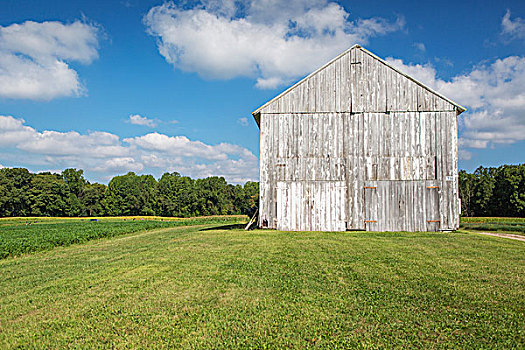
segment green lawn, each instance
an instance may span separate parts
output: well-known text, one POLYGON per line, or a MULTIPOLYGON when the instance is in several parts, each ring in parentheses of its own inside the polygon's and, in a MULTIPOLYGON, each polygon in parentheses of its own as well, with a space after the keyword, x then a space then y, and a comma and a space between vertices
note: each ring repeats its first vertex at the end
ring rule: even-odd
POLYGON ((240 229, 209 229, 216 225, 173 227, 133 233, 0 260, 0 348, 205 348, 407 348, 523 348, 525 343, 525 246, 523 242, 468 233, 382 233, 360 232, 330 233, 295 233, 256 230, 247 232, 240 229))

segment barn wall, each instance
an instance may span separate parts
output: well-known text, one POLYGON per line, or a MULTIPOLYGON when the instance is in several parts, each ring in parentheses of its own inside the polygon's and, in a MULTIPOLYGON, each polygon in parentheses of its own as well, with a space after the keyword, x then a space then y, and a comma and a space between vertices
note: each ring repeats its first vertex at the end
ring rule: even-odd
POLYGON ((386 230, 432 230, 455 229, 459 226, 459 205, 457 187, 457 125, 455 112, 395 112, 389 113, 304 113, 261 114, 260 199, 260 224, 266 223, 268 228, 292 230, 340 230, 349 229, 386 230))
POLYGON ((270 228, 298 230, 342 230, 343 226, 349 229, 384 230, 439 230, 456 229, 459 225, 459 207, 457 173, 457 107, 413 80, 393 69, 366 50, 356 46, 262 107, 257 113, 261 132, 260 163, 260 225, 270 228), (334 210, 330 203, 342 203, 342 210, 334 210), (411 203, 402 199, 410 197, 411 203), (324 221, 321 225, 314 218, 324 221))

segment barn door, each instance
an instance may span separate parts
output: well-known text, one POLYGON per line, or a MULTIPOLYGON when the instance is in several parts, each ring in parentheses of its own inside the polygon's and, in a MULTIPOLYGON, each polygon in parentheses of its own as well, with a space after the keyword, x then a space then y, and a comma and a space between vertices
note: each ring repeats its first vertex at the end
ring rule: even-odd
POLYGON ((364 192, 365 215, 364 219, 365 229, 368 231, 439 231, 441 227, 440 219, 439 202, 440 190, 437 181, 376 181, 365 183, 364 192))
POLYGON ((346 186, 344 181, 279 181, 277 184, 277 230, 305 231, 344 231, 346 228, 346 220, 345 216, 346 210, 346 186))

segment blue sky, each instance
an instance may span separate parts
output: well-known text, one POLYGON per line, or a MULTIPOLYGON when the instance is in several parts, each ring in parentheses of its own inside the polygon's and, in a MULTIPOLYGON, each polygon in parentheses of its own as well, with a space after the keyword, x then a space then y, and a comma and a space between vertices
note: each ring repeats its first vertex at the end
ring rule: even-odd
POLYGON ((364 1, 358 2, 315 0, 190 1, 178 2, 128 0, 102 1, 22 1, 0 0, 0 165, 6 167, 26 167, 33 171, 61 170, 67 167, 83 168, 89 180, 105 182, 112 176, 132 171, 160 176, 164 171, 175 171, 194 177, 221 175, 231 182, 240 183, 258 178, 259 133, 250 113, 291 84, 353 44, 358 43, 469 109, 460 118, 460 168, 470 170, 476 167, 525 162, 525 1, 410 2, 364 1))

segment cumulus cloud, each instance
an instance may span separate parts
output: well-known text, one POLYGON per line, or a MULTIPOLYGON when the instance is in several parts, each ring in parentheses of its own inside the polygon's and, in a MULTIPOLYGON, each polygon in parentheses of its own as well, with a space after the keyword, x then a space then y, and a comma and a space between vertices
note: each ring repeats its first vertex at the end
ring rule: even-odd
POLYGON ((14 24, 4 27, 0 26, 0 97, 19 99, 50 100, 57 97, 82 95, 85 91, 76 71, 69 67, 68 62, 78 62, 82 64, 89 64, 98 57, 98 30, 96 26, 78 21, 68 24, 64 24, 60 22, 38 22, 28 21, 21 24, 14 24))
POLYGON ((503 18, 501 23, 502 29, 502 34, 507 35, 512 38, 525 39, 525 20, 518 17, 513 20, 510 18, 511 14, 510 10, 507 10, 503 18))
POLYGON ((227 159, 227 154, 219 149, 219 146, 214 146, 208 145, 200 141, 192 141, 184 136, 169 136, 155 132, 139 137, 123 139, 124 141, 130 144, 149 151, 160 152, 169 155, 175 155, 185 157, 197 157, 209 160, 214 160, 227 159))
MULTIPOLYGON (((502 59, 498 59, 491 63, 481 64, 475 67, 468 73, 456 76, 447 81, 437 77, 436 71, 431 64, 405 64, 400 59, 387 58, 388 62, 446 96, 470 109, 459 118, 461 134, 460 145, 463 149, 468 148, 481 148, 492 147, 499 144, 509 144, 525 140, 525 80, 525 57, 511 56, 502 59)), ((464 156, 470 156, 464 152, 464 156)))
POLYGON ((248 77, 256 79, 256 86, 262 88, 273 88, 290 82, 312 71, 355 43, 367 43, 370 38, 402 29, 405 25, 402 17, 392 23, 382 18, 357 19, 351 20, 347 11, 337 3, 326 0, 293 0, 284 2, 272 0, 250 0, 245 2, 208 0, 191 7, 174 5, 173 1, 151 8, 144 20, 148 33, 158 38, 158 51, 170 64, 184 71, 195 72, 205 78, 226 79, 238 77, 248 77))
POLYGON ((0 160, 19 163, 22 158, 25 164, 34 165, 46 169, 72 167, 83 168, 88 173, 94 173, 99 180, 130 171, 152 173, 158 175, 166 171, 176 171, 193 177, 224 176, 229 182, 240 183, 258 179, 258 159, 251 151, 238 145, 222 143, 213 146, 197 140, 191 140, 184 136, 172 136, 156 133, 151 133, 121 140, 117 135, 108 132, 96 131, 84 134, 75 131, 61 132, 50 130, 39 131, 27 125, 23 119, 10 116, 0 116, 0 145, 6 150, 0 153, 0 160))
POLYGON ((135 125, 147 126, 152 128, 158 125, 156 120, 147 118, 137 114, 133 114, 129 116, 128 122, 135 125))

